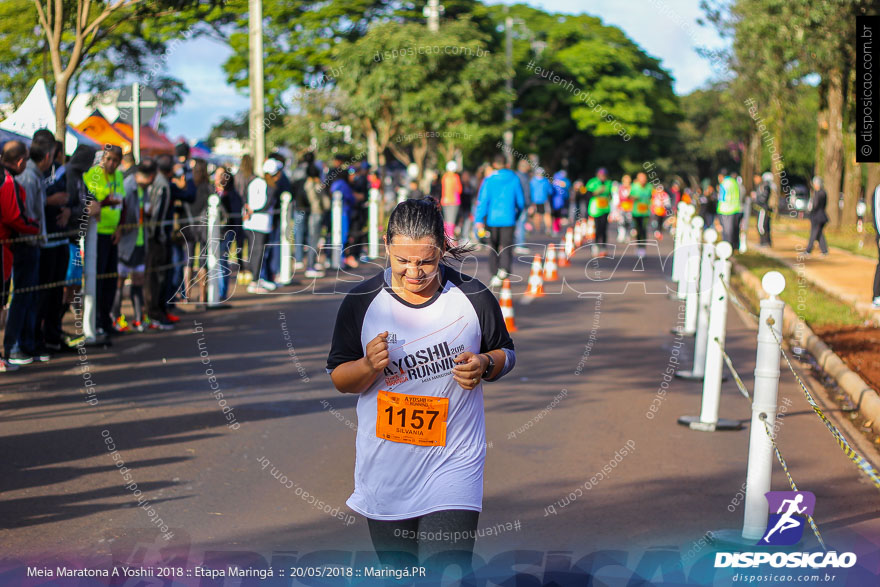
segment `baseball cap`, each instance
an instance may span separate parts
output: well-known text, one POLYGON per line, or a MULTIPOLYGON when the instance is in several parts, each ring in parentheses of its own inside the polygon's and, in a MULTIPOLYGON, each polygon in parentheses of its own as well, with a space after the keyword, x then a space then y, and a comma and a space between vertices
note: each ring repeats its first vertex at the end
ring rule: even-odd
POLYGON ((262 170, 264 174, 273 176, 280 172, 283 167, 283 165, 279 160, 269 158, 263 163, 262 170))

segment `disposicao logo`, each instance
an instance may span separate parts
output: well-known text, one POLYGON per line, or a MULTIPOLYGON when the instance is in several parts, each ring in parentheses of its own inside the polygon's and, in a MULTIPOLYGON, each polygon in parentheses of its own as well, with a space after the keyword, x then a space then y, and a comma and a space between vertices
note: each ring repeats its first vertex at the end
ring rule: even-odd
POLYGON ((764 536, 757 544, 763 546, 788 546, 793 545, 800 541, 807 521, 807 516, 812 516, 815 506, 815 495, 806 491, 771 491, 764 494, 768 502, 770 514, 764 536))
MULTIPOLYGON (((763 536, 756 544, 760 546, 792 546, 801 540, 808 516, 812 515, 815 505, 815 496, 811 492, 801 491, 772 491, 765 494, 769 508, 768 523, 763 536)), ((735 553, 717 552, 714 563, 715 568, 727 567, 742 568, 757 567, 764 563, 776 568, 807 568, 848 568, 854 566, 858 557, 852 552, 821 551, 819 552, 739 552, 735 553)))

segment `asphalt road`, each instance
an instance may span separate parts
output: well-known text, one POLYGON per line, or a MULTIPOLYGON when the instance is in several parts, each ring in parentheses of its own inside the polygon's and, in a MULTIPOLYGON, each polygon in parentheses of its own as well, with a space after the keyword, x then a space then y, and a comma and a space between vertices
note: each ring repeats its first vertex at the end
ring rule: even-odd
MULTIPOLYGON (((72 354, 0 378, 0 551, 8 561, 137 561, 157 555, 181 564, 203 563, 217 557, 246 561, 324 561, 331 549, 363 561, 372 556, 367 524, 343 504, 353 489, 356 398, 336 393, 323 369, 341 294, 376 268, 365 268, 258 296, 237 292, 228 310, 188 311, 174 331, 123 335, 109 348, 89 348, 87 358, 95 394, 86 396, 79 358, 72 354), (123 477, 113 458, 122 460, 140 494, 123 477), (174 536, 165 540, 156 525, 158 517, 174 536)), ((517 366, 505 379, 484 387, 488 442, 481 529, 495 529, 477 539, 476 554, 484 560, 500 556, 544 572, 599 551, 622 550, 631 569, 652 552, 683 558, 687 570, 709 550, 699 540, 708 531, 741 526, 749 430, 704 433, 677 425, 678 416, 699 414, 701 383, 673 380, 665 394, 659 390, 677 342, 671 333, 684 306, 670 299, 660 256, 652 251, 643 263, 621 246, 612 258, 592 262, 583 250, 560 274, 566 280, 547 284, 548 296, 530 302, 523 297, 531 256, 524 256, 515 267, 522 281, 514 284, 517 366), (612 462, 614 467, 597 482, 590 481, 612 462), (538 554, 499 555, 517 549, 538 554), (572 501, 567 497, 579 487, 586 489, 572 501)), ((878 566, 878 493, 846 458, 806 402, 790 373, 783 371, 779 402, 786 405, 778 443, 797 484, 817 496, 815 519, 829 545, 861 543, 866 562, 878 566)), ((726 346, 751 389, 756 333, 753 325, 731 305, 726 346)), ((749 407, 730 380, 723 385, 721 416, 749 420, 749 407)), ((693 341, 686 338, 678 351, 682 366, 689 369, 693 341)), ((786 476, 774 465, 773 489, 788 490, 786 476)), ((489 277, 481 265, 475 272, 485 282, 489 277)))

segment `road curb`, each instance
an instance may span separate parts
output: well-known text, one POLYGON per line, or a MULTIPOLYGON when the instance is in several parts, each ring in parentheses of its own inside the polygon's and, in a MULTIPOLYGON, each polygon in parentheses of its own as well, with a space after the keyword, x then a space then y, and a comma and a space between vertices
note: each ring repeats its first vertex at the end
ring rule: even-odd
MULTIPOLYGON (((836 353, 822 341, 796 313, 786 304, 784 308, 783 334, 792 338, 802 347, 812 354, 821 368, 832 377, 851 399, 862 416, 871 423, 874 432, 880 435, 880 397, 860 376, 850 369, 836 353)), ((762 287, 760 278, 734 260, 733 269, 746 285, 754 290, 761 299, 769 297, 762 287)))

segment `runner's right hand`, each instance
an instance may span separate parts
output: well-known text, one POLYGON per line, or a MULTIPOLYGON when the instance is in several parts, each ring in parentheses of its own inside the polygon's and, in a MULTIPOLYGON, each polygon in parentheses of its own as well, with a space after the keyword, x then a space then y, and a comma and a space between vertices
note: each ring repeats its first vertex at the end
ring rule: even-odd
POLYGON ((389 365, 389 356, 387 340, 389 332, 387 331, 379 334, 366 345, 366 350, 365 359, 372 370, 378 373, 389 365))

